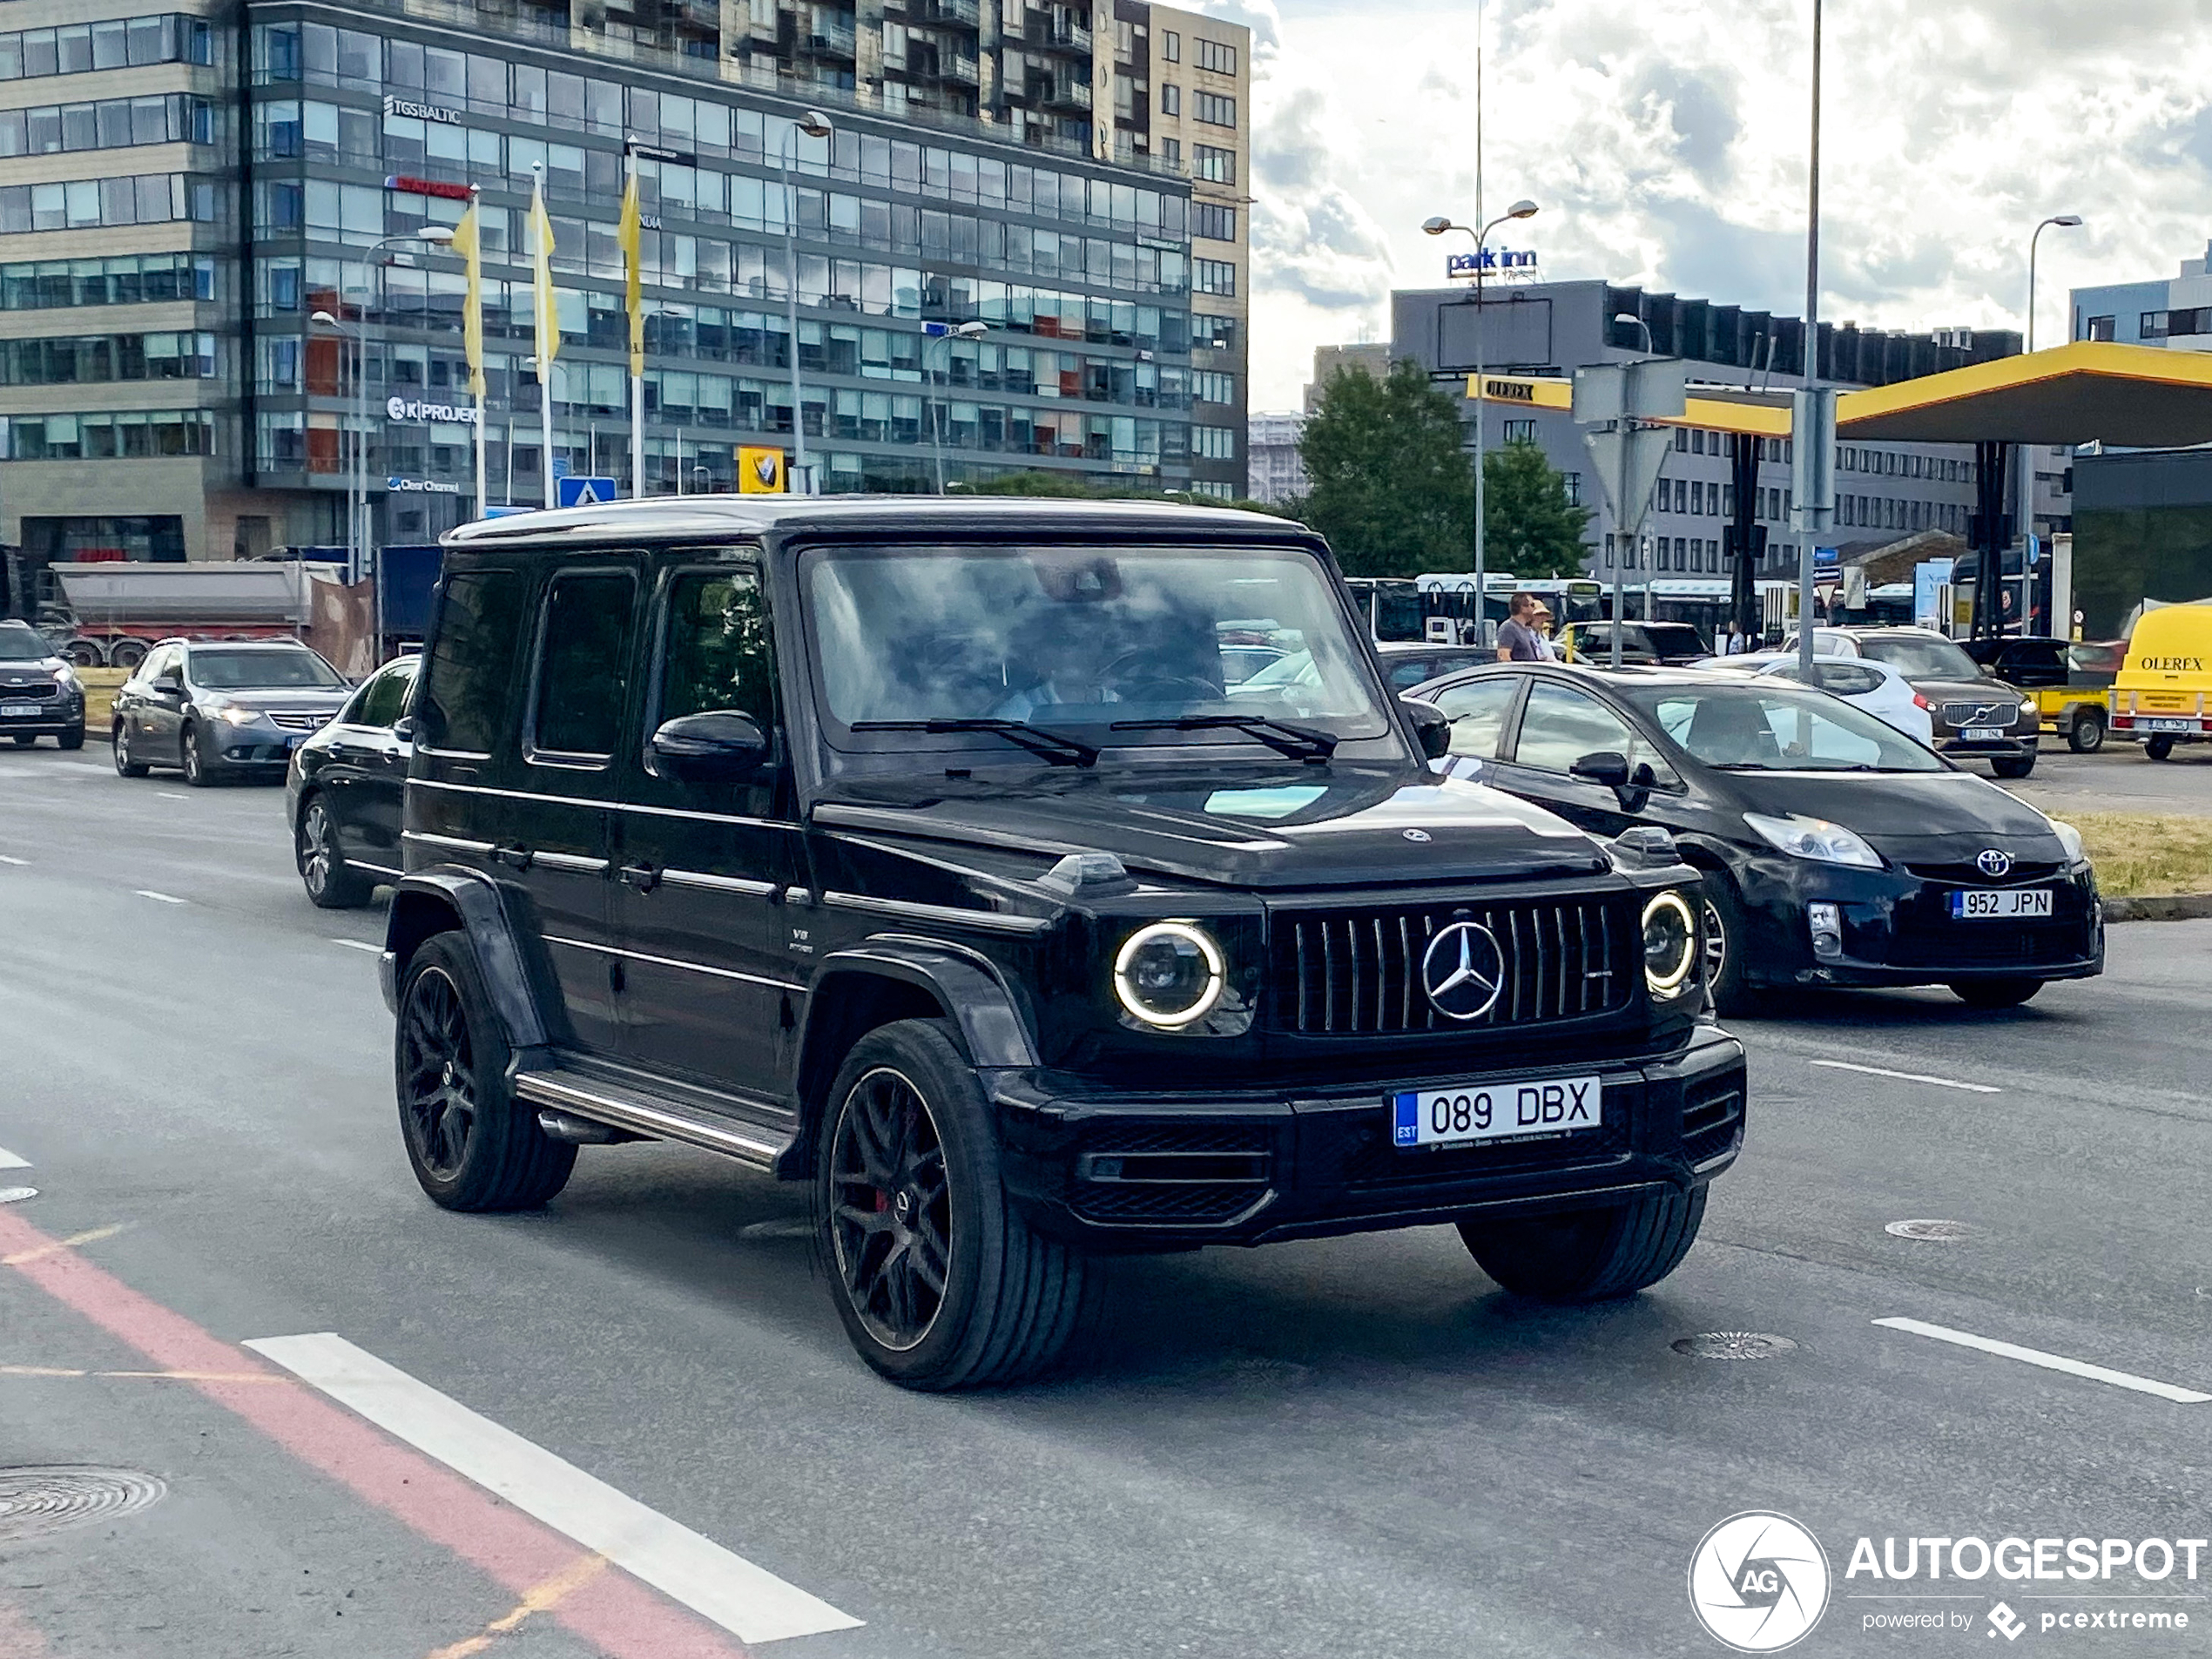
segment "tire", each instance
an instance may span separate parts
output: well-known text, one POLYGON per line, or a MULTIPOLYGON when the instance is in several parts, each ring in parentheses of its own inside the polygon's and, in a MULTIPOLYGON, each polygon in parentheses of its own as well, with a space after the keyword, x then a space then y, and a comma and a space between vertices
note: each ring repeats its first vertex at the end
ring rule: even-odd
POLYGON ((1716 1012, 1725 1017, 1746 1017, 1760 1013, 1769 998, 1750 982, 1745 972, 1747 926, 1741 906, 1726 876, 1716 870, 1703 870, 1704 922, 1707 933, 1706 973, 1709 995, 1716 1012))
POLYGON ((2029 777, 2035 768, 2037 754, 2032 752, 2025 757, 1993 759, 1991 764, 1995 777, 2009 779, 2021 779, 2029 777))
POLYGON ((145 642, 134 638, 122 638, 112 643, 108 651, 109 665, 118 668, 135 671, 151 652, 151 646, 145 642))
POLYGON ((197 727, 187 725, 182 728, 179 745, 179 758, 185 783, 191 787, 204 788, 212 786, 215 780, 207 771, 197 727))
POLYGON ((143 779, 149 775, 149 766, 132 759, 129 740, 127 723, 118 719, 114 725, 111 736, 113 765, 118 775, 129 779, 143 779))
POLYGON ((1515 1294, 1548 1302, 1587 1302, 1629 1295, 1662 1281, 1681 1263, 1698 1233, 1709 1192, 1703 1184, 1687 1192, 1671 1188, 1638 1197, 1625 1204, 1501 1222, 1468 1221, 1459 1224, 1460 1237, 1479 1266, 1504 1289, 1515 1294))
POLYGON ((1041 1372, 1064 1352, 1095 1306, 1096 1276, 1082 1253, 1035 1232, 1005 1194, 995 1136, 972 1070, 941 1022, 907 1020, 868 1032, 848 1053, 827 1097, 814 1175, 817 1245, 838 1312, 855 1350, 881 1376, 912 1389, 935 1391, 1014 1383, 1041 1372))
POLYGON ((303 806, 295 831, 295 863, 309 900, 318 907, 328 909, 358 908, 368 902, 374 884, 347 863, 339 846, 324 798, 319 792, 309 795, 303 806))
POLYGON ((81 751, 86 740, 85 729, 81 725, 74 729, 58 735, 57 738, 57 747, 64 752, 81 751))
POLYGON ((72 639, 65 649, 64 654, 75 668, 105 666, 105 654, 96 642, 87 639, 72 639))
POLYGON ((11 735, 13 745, 20 749, 29 749, 34 747, 37 739, 36 733, 16 733, 11 735))
POLYGON ((2173 738, 2168 735, 2157 735, 2148 738, 2144 743, 2144 752, 2148 759, 2154 761, 2165 761, 2170 759, 2175 745, 2173 738))
POLYGON ((2046 981, 2030 978, 2009 978, 1953 982, 1947 988, 1971 1008, 1995 1010, 2021 1006, 2032 999, 2042 989, 2046 981))
POLYGON ((419 1184, 433 1202, 448 1210, 474 1212, 516 1211, 540 1207, 565 1187, 577 1148, 545 1135, 529 1108, 514 1099, 506 1079, 512 1053, 490 1008, 473 948, 458 931, 434 934, 417 949, 406 968, 395 1034, 395 1085, 403 1144, 419 1184))
POLYGON ((2093 708, 2084 708, 2078 711, 2067 735, 2068 747, 2075 753, 2087 754, 2098 752, 2103 746, 2106 736, 2106 720, 2102 711, 2093 708))

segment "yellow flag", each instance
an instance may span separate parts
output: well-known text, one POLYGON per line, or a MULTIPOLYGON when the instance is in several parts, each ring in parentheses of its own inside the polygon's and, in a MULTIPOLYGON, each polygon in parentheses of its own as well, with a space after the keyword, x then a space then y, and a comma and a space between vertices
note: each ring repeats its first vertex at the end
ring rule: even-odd
POLYGON ((486 388, 483 361, 481 248, 477 208, 474 200, 453 228, 450 249, 465 260, 466 296, 463 325, 465 358, 469 373, 469 391, 479 401, 484 397, 486 388))
POLYGON ((633 161, 626 183, 620 210, 617 240, 624 254, 626 281, 626 300, 630 333, 630 373, 633 377, 643 376, 644 365, 644 316, 642 300, 642 218, 639 206, 638 181, 633 161))
POLYGON ((540 383, 550 387, 551 368, 559 347, 559 324, 550 260, 554 251, 553 227, 545 206, 542 178, 534 185, 529 219, 533 281, 536 353, 540 383))

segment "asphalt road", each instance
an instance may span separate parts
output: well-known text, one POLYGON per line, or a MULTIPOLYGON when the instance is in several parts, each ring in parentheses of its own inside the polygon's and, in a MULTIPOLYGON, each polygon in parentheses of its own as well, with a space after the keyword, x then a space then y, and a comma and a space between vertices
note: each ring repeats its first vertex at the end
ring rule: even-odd
POLYGON ((2114 811, 2212 816, 2212 745, 2182 745, 2163 763, 2149 761, 2139 745, 2113 742, 2093 756, 2068 752, 2061 741, 2046 736, 2035 770, 2027 780, 1997 780, 2051 814, 2062 816, 2070 812, 2114 811))
POLYGON ((882 1385, 850 1353, 799 1231, 799 1193, 697 1153, 657 1144, 585 1150, 569 1190, 541 1216, 456 1217, 422 1199, 400 1154, 373 953, 381 913, 316 913, 298 892, 275 791, 118 780, 98 752, 0 755, 0 1140, 25 1165, 0 1174, 37 1195, 0 1205, 0 1656, 727 1655, 734 1640, 280 1372, 240 1343, 327 1332, 848 1616, 858 1627, 755 1644, 792 1658, 1204 1655, 1211 1658, 1719 1655, 1691 1615, 1685 1574, 1707 1529, 1747 1508, 1792 1515, 1825 1543, 1836 1599, 1798 1653, 2000 1651, 1984 1618, 2000 1595, 2031 1622, 2030 1642, 2127 1655, 2212 1649, 2212 1558, 2163 1581, 1888 1583, 1844 1571, 1858 1537, 2192 1538, 2212 1533, 2212 1402, 2188 1402, 1873 1323, 1913 1320, 2212 1393, 2212 1249, 2204 1223, 2212 1149, 2212 922, 2116 927, 2105 980, 2052 988, 2026 1010, 1977 1016, 1939 992, 1827 998, 1744 1028, 1755 1089, 1747 1154, 1716 1190, 1702 1242, 1671 1280, 1633 1301, 1561 1312, 1506 1298, 1444 1229, 1123 1264, 1101 1351, 1074 1375, 1016 1393, 917 1398, 882 1385), (106 1465, 158 1476, 167 1495, 137 1513, 25 1538, 5 1516, 10 1467, 106 1465), (2193 1615, 2188 1633, 2044 1633, 2037 1621, 2127 1595, 2193 1615), (1759 1360, 1687 1358, 1677 1339, 1722 1332, 1769 1333, 1795 1345, 1759 1360), (1867 1617, 1903 1608, 1960 1615, 1947 1632, 1867 1630, 1867 1617), (1885 1231, 1914 1217, 1962 1223, 1957 1242, 1918 1242, 1885 1231))

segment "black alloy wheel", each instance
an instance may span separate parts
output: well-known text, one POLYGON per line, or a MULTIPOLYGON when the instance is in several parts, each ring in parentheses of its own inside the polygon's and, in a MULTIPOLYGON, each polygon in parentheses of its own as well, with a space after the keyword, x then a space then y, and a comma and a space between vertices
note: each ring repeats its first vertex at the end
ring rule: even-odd
POLYGON ((310 796, 300 815, 295 842, 296 864, 308 897, 319 908, 357 908, 369 898, 372 888, 346 861, 337 845, 334 827, 323 797, 319 793, 310 796))
POLYGON ((132 759, 128 721, 118 718, 115 723, 112 733, 112 759, 115 770, 119 776, 129 779, 141 779, 149 775, 150 767, 132 759))
POLYGON ((864 1075, 846 1096, 829 1149, 831 1240, 840 1278, 849 1304, 871 1336, 892 1352, 907 1353, 925 1339, 942 1309, 953 1263, 951 1197, 942 1138, 928 1105, 912 1081, 897 1070, 880 1067, 864 1075))
POLYGON ((2106 735, 2106 722, 2103 711, 2090 706, 2078 711, 2067 737, 2069 747, 2074 753, 2097 753, 2103 745, 2106 735))
POLYGON ((80 725, 57 736, 57 747, 65 752, 78 751, 82 749, 86 739, 86 733, 84 726, 80 725))
POLYGON ((192 787, 208 787, 212 781, 206 771, 205 759, 197 727, 188 725, 182 729, 180 738, 180 760, 185 782, 192 787))
POLYGON ((444 969, 432 965, 413 980, 401 1028, 401 1105, 409 1150, 423 1170, 442 1183, 455 1180, 464 1164, 478 1114, 474 1047, 457 985, 444 969))
POLYGON ((1754 1015, 1759 1011, 1764 998, 1744 972, 1747 924, 1726 877, 1716 869, 1703 872, 1705 972, 1709 998, 1715 1011, 1724 1017, 1754 1015))

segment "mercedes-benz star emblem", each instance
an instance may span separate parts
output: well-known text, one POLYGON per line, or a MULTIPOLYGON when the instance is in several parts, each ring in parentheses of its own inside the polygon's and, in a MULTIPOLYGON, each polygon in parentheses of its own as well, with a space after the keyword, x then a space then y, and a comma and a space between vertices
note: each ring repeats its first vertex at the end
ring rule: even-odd
POLYGON ((1501 950, 1491 931, 1478 924, 1462 921, 1447 926, 1433 938, 1423 957, 1422 975, 1425 992, 1433 1006, 1447 1018, 1463 1022, 1475 1020, 1489 1011, 1501 994, 1505 970, 1501 950))
POLYGON ((1988 848, 1980 853, 1976 859, 1977 867, 1986 875, 1993 879, 2000 878, 2010 873, 2013 860, 2009 854, 2000 849, 1988 848))

